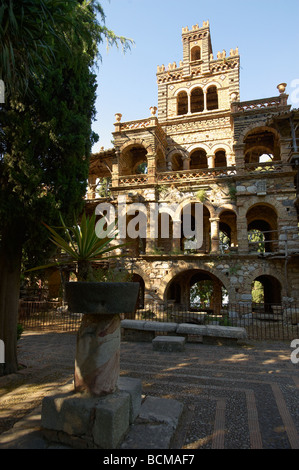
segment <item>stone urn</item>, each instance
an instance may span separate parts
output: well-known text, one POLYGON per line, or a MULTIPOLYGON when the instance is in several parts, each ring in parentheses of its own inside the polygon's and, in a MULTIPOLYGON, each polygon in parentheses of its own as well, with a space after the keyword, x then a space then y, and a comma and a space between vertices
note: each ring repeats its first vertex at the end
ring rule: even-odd
POLYGON ((132 282, 111 283, 91 282, 70 282, 65 285, 66 298, 70 312, 83 314, 82 322, 77 335, 77 341, 75 363, 74 382, 75 392, 87 393, 93 396, 103 396, 113 393, 116 389, 120 367, 120 328, 121 321, 120 314, 132 314, 136 308, 140 284, 132 282))
POLYGON ((152 106, 151 108, 150 106, 150 111, 152 116, 155 116, 157 111, 157 107, 156 106, 152 106))
POLYGON ((116 113, 115 116, 116 122, 120 122, 122 117, 122 114, 120 113, 116 113))
POLYGON ((283 94, 284 94, 286 89, 287 85, 286 83, 280 83, 277 87, 280 93, 283 94))

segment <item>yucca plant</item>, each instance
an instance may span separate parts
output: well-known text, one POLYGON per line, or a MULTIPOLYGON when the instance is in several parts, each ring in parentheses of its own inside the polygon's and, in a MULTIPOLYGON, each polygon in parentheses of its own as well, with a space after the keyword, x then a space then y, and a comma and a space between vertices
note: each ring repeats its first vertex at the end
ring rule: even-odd
POLYGON ((90 218, 84 213, 81 220, 80 224, 75 223, 72 227, 67 227, 62 217, 60 216, 62 227, 51 227, 43 223, 51 234, 50 240, 64 253, 66 254, 66 258, 46 265, 33 268, 27 271, 31 271, 49 268, 49 267, 76 264, 77 266, 77 277, 79 281, 93 281, 94 279, 92 264, 96 261, 119 257, 121 255, 111 255, 110 253, 122 247, 126 244, 110 245, 117 235, 116 223, 110 223, 104 231, 105 222, 103 218, 96 226, 96 218, 94 213, 90 218), (57 229, 61 230, 62 234, 58 233, 57 229))

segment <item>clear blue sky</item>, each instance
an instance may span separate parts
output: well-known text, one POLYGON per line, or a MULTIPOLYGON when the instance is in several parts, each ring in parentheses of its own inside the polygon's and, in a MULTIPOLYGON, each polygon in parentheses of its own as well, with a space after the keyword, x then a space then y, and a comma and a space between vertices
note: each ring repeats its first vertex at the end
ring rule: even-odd
POLYGON ((182 59, 183 55, 181 37, 182 27, 192 27, 195 23, 201 26, 203 21, 209 20, 214 57, 220 51, 238 47, 241 58, 241 77, 240 84, 242 101, 270 97, 278 95, 277 85, 282 82, 288 83, 289 103, 298 109, 299 103, 291 101, 292 92, 296 90, 290 86, 295 79, 299 87, 299 0, 293 0, 211 0, 207 1, 197 0, 100 0, 106 16, 106 26, 117 34, 134 39, 135 45, 124 56, 120 50, 113 48, 107 52, 105 43, 101 48, 102 61, 99 65, 98 78, 97 120, 92 127, 99 136, 99 142, 94 146, 93 151, 98 151, 100 147, 111 148, 112 132, 114 131, 115 113, 120 112, 123 116, 122 120, 127 121, 149 117, 150 113, 149 108, 157 104, 157 91, 156 74, 157 66, 182 59))

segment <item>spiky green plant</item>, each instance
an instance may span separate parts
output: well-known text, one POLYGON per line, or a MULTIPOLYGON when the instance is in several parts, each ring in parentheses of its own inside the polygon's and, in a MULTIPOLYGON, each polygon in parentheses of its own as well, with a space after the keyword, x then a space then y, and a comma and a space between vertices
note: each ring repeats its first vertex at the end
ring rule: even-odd
POLYGON ((111 242, 116 239, 117 233, 116 223, 109 224, 104 231, 105 222, 103 218, 96 225, 96 218, 94 213, 90 218, 84 212, 80 224, 76 223, 71 227, 67 227, 61 215, 62 227, 51 227, 44 223, 43 224, 51 234, 50 241, 56 245, 66 256, 62 261, 58 259, 54 262, 46 265, 33 268, 27 271, 40 270, 55 266, 70 265, 77 264, 77 276, 79 281, 90 281, 94 280, 92 264, 97 261, 103 260, 122 256, 120 255, 111 255, 110 253, 126 245, 125 244, 111 245, 111 242), (57 230, 61 230, 61 235, 57 230))

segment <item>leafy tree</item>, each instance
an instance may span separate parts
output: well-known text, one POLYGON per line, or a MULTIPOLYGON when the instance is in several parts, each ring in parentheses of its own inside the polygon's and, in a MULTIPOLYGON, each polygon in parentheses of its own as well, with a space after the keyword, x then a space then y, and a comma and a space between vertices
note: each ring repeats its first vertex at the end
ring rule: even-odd
POLYGON ((252 298, 253 302, 258 304, 260 303, 264 303, 264 288, 261 282, 259 281, 254 281, 252 284, 252 298))
POLYGON ((105 37, 109 44, 122 44, 125 49, 129 43, 123 38, 119 38, 103 25, 104 15, 100 5, 94 1, 26 0, 15 2, 3 1, 0 10, 0 29, 2 62, 1 77, 5 80, 11 79, 5 103, 0 108, 0 215, 2 223, 0 229, 0 338, 4 341, 6 362, 0 373, 8 374, 17 371, 16 334, 17 330, 19 293, 22 262, 24 269, 44 263, 50 257, 52 245, 49 241, 47 231, 41 222, 45 220, 50 226, 59 224, 59 211, 67 223, 80 213, 84 204, 83 199, 86 189, 91 148, 97 137, 90 128, 95 115, 96 81, 94 67, 98 58, 98 45, 105 37), (26 51, 24 63, 20 60, 26 51))
POLYGON ((211 300, 213 293, 213 282, 209 280, 203 280, 193 284, 190 290, 190 299, 191 305, 203 307, 207 307, 210 306, 211 300))

